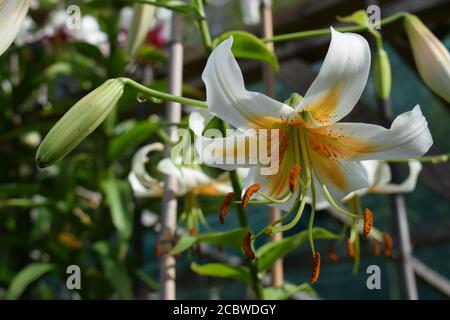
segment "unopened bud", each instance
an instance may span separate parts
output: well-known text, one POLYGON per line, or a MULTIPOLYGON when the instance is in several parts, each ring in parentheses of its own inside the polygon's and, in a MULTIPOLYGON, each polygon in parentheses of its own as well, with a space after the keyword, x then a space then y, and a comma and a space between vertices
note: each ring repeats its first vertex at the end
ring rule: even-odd
POLYGON ((99 87, 84 97, 79 101, 57 122, 44 139, 37 150, 36 159, 38 167, 43 168, 51 165, 63 157, 73 149, 101 124, 114 108, 124 92, 124 83, 121 78, 108 80, 99 87))

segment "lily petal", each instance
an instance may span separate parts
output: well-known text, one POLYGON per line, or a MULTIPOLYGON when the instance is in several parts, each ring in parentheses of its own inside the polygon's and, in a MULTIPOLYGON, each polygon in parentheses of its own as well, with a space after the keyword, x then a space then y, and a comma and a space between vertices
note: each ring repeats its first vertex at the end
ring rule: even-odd
POLYGON ((159 152, 164 150, 163 144, 159 143, 152 143, 141 148, 136 152, 133 158, 132 163, 132 170, 129 175, 128 178, 135 196, 140 197, 158 197, 162 195, 163 189, 163 184, 159 181, 149 175, 145 167, 148 160, 148 154, 151 152, 157 151, 159 152))
POLYGON ((256 135, 236 134, 222 138, 218 137, 213 139, 203 136, 198 136, 195 143, 196 151, 201 157, 202 163, 206 165, 227 170, 235 170, 239 168, 247 168, 255 166, 257 163, 257 150, 252 151, 251 146, 256 146, 258 141, 256 135))
POLYGON ((4 0, 0 2, 0 56, 7 50, 14 40, 18 34, 21 28, 23 22, 27 14, 29 7, 31 3, 31 0, 4 0))
POLYGON ((215 48, 209 57, 202 78, 206 86, 207 96, 208 110, 214 115, 236 127, 244 131, 250 128, 268 128, 277 124, 281 124, 283 120, 290 119, 297 116, 294 109, 263 94, 249 91, 245 88, 243 76, 238 64, 231 51, 234 38, 230 37, 215 48))
POLYGON ((369 73, 371 56, 369 46, 366 40, 361 35, 350 33, 341 33, 331 28, 331 42, 326 56, 319 73, 298 107, 297 111, 307 111, 309 116, 306 125, 310 127, 315 127, 332 124, 338 121, 348 114, 354 107, 359 99, 365 87, 369 73))
POLYGON ((399 184, 390 183, 382 184, 377 185, 369 189, 370 192, 377 193, 389 194, 394 193, 404 193, 413 191, 415 188, 417 183, 418 177, 422 168, 421 162, 412 160, 408 162, 409 168, 409 174, 407 178, 403 182, 399 184))
MULTIPOLYGON (((325 184, 332 197, 336 200, 340 201, 349 193, 355 190, 366 188, 370 186, 366 172, 360 163, 356 161, 336 160, 327 158, 313 151, 311 154, 312 161, 314 168, 314 175, 325 184)), ((315 187, 316 192, 320 194, 321 190, 320 186, 318 183, 315 187)))
POLYGON ((213 116, 208 110, 209 109, 201 108, 196 108, 191 111, 189 118, 189 125, 190 129, 194 132, 195 135, 200 136, 201 136, 205 128, 211 120, 212 120, 213 116))
POLYGON ((338 159, 351 160, 365 160, 376 159, 380 160, 395 159, 406 159, 418 157, 426 153, 433 143, 426 119, 422 114, 418 104, 413 110, 403 113, 396 118, 389 129, 375 125, 360 123, 339 123, 324 127, 309 129, 309 139, 312 149, 326 157, 338 159))

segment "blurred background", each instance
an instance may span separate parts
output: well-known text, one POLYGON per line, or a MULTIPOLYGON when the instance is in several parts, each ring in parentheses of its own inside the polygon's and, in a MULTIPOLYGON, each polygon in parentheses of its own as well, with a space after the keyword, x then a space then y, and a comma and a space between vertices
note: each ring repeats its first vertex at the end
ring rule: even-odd
MULTIPOLYGON (((158 90, 167 91, 167 48, 170 31, 170 12, 158 8, 144 45, 134 63, 130 63, 124 51, 133 10, 122 1, 48 1, 36 1, 15 43, 0 59, 0 298, 57 299, 157 299, 159 264, 154 250, 159 227, 160 199, 134 197, 127 178, 133 155, 141 145, 160 140, 157 134, 163 125, 159 118, 164 111, 164 105, 143 99, 134 92, 126 92, 115 112, 91 135, 67 157, 48 169, 38 170, 35 164, 35 154, 40 141, 56 122, 75 102, 109 78, 126 76, 158 90), (82 11, 82 29, 74 32, 65 27, 65 11, 69 4, 79 5, 82 11), (82 270, 81 290, 68 290, 66 267, 77 264, 82 270), (119 183, 112 188, 107 182, 112 173, 119 183), (113 208, 115 196, 119 198, 120 208, 113 208)), ((424 164, 415 192, 404 195, 414 257, 419 299, 444 299, 450 297, 450 164, 424 164)), ((343 25, 336 20, 336 16, 346 16, 371 4, 380 5, 382 18, 404 11, 416 14, 446 46, 450 49, 450 1, 440 0, 359 1, 355 0, 273 0, 274 34, 343 25)), ((393 69, 392 111, 395 116, 420 103, 435 142, 429 154, 445 154, 450 148, 449 104, 432 93, 423 83, 417 74, 409 45, 401 24, 393 24, 381 30, 393 69)), ((369 245, 363 245, 359 273, 352 274, 353 264, 343 243, 335 247, 339 262, 324 258, 320 280, 314 287, 319 297, 325 299, 396 299, 402 296, 397 260, 374 256, 369 245), (366 266, 378 264, 383 272, 381 290, 368 290, 366 286, 366 266)), ((280 43, 275 46, 281 70, 276 75, 276 93, 278 100, 287 99, 293 91, 303 95, 317 74, 329 44, 329 36, 324 36, 280 43)), ((202 256, 184 253, 177 260, 177 299, 245 299, 249 294, 243 285, 218 278, 199 277, 189 267, 192 260, 201 262, 243 259, 239 253, 205 245, 202 256)), ((185 46, 183 94, 192 98, 205 99, 200 75, 207 59, 193 21, 186 18, 183 36, 185 46)), ((228 30, 243 29, 259 35, 261 28, 257 17, 243 16, 242 3, 236 0, 209 0, 206 10, 212 35, 216 36, 228 30)), ((285 278, 292 283, 308 282, 310 274, 309 249, 305 244, 285 259, 285 278)), ((363 96, 348 120, 382 124, 377 104, 372 74, 363 96)), ((364 205, 373 209, 377 229, 393 231, 389 197, 380 195, 364 196, 364 205)), ((238 225, 237 221, 229 220, 225 226, 219 225, 217 215, 220 199, 202 198, 201 205, 212 230, 226 230, 238 225)), ((263 91, 261 63, 242 59, 240 64, 250 90, 263 91)), ((316 217, 317 224, 339 234, 342 224, 330 212, 322 211, 316 217)), ((248 213, 251 227, 258 230, 268 222, 265 207, 252 207, 248 213)), ((305 219, 287 235, 306 229, 305 219)), ((329 243, 318 242, 319 249, 326 253, 329 243)))

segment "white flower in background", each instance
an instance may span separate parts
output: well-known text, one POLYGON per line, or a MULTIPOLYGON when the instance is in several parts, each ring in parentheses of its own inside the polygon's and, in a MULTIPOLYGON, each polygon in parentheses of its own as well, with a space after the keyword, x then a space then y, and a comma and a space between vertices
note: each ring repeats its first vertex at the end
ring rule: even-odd
MULTIPOLYGON (((244 190, 257 184, 261 188, 255 199, 263 199, 261 193, 273 199, 283 200, 284 204, 271 204, 286 210, 291 208, 296 197, 290 187, 291 170, 300 167, 307 186, 309 181, 315 186, 316 202, 324 198, 340 200, 350 192, 371 186, 366 173, 359 160, 409 159, 423 155, 432 146, 432 139, 427 123, 418 106, 396 118, 389 129, 376 125, 361 123, 346 123, 338 122, 351 111, 359 99, 365 87, 370 67, 370 51, 367 41, 359 35, 350 33, 341 33, 331 29, 332 37, 328 52, 317 77, 302 100, 296 105, 292 107, 272 99, 262 94, 245 90, 244 78, 231 51, 233 41, 232 37, 218 45, 211 54, 202 76, 206 86, 208 109, 210 113, 227 122, 239 130, 238 134, 221 139, 203 139, 203 148, 207 147, 215 151, 202 156, 205 164, 231 170, 242 166, 242 164, 223 164, 224 156, 235 155, 227 146, 248 152, 247 143, 258 143, 256 135, 248 135, 248 129, 279 129, 278 141, 271 140, 271 144, 279 144, 279 171, 272 175, 261 175, 260 165, 253 166, 245 182, 244 190), (235 144, 226 143, 229 139, 233 139, 235 144)), ((302 200, 312 193, 310 188, 296 188, 301 190, 302 200)), ((238 155, 247 159, 251 154, 238 155)))
POLYGON ((450 104, 450 54, 447 49, 422 22, 420 19, 412 15, 407 15, 404 20, 404 24, 407 35, 412 48, 413 54, 418 72, 423 80, 434 92, 445 100, 450 104))
POLYGON ((361 163, 367 174, 370 185, 369 187, 355 191, 346 196, 343 200, 347 200, 356 195, 362 196, 369 193, 389 194, 396 193, 404 193, 411 192, 415 189, 419 175, 422 169, 422 166, 420 162, 415 160, 410 160, 408 163, 409 169, 409 173, 406 179, 401 183, 391 183, 391 171, 388 164, 383 161, 371 160, 361 161, 361 163))
POLYGON ((243 20, 246 25, 258 25, 260 22, 260 9, 261 1, 259 0, 240 0, 241 11, 243 16, 243 20))
POLYGON ((2 55, 9 47, 13 42, 20 31, 23 22, 27 14, 28 10, 30 6, 31 0, 0 0, 0 55, 2 55))
MULTIPOLYGON (((227 172, 215 179, 210 177, 203 172, 200 168, 196 168, 184 166, 176 166, 170 158, 164 158, 157 164, 157 169, 160 173, 176 177, 178 186, 177 195, 182 196, 187 193, 191 193, 196 195, 215 196, 220 196, 232 191, 227 172)), ((155 151, 159 152, 163 151, 164 147, 162 143, 152 143, 139 149, 134 156, 132 162, 132 170, 128 177, 134 193, 136 197, 163 197, 164 182, 156 179, 149 175, 144 165, 148 162, 148 154, 155 151)))
POLYGON ((66 23, 67 21, 67 14, 65 10, 52 11, 48 24, 44 29, 47 37, 54 37, 61 33, 69 40, 83 41, 98 47, 103 54, 103 55, 108 56, 110 51, 109 43, 107 34, 100 29, 100 26, 96 18, 90 15, 82 15, 81 24, 80 28, 68 28, 66 23))

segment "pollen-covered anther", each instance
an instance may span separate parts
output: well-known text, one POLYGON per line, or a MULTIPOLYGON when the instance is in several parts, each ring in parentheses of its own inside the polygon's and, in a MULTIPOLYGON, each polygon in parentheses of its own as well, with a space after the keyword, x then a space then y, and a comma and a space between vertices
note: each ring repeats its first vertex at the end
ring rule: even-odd
POLYGON ((316 283, 319 277, 320 273, 321 257, 319 252, 317 251, 316 250, 313 260, 312 269, 310 283, 312 284, 316 283))
POLYGON ((290 169, 289 176, 289 187, 291 192, 294 193, 297 187, 299 178, 301 172, 301 168, 299 165, 295 165, 290 169))
POLYGON ((365 239, 370 232, 372 228, 373 224, 373 217, 372 213, 370 209, 366 208, 364 212, 364 222, 362 234, 363 239, 365 239))
POLYGON ((335 246, 330 245, 328 248, 327 254, 328 252, 328 257, 332 262, 336 262, 340 259, 339 258, 336 253, 336 251, 334 247, 335 246))
POLYGON ((228 212, 234 198, 235 194, 234 192, 231 192, 227 194, 221 204, 219 210, 219 220, 221 224, 224 224, 225 220, 225 218, 228 212))
POLYGON ((375 256, 380 256, 381 254, 381 248, 379 244, 375 241, 372 241, 372 246, 373 252, 375 256))
POLYGON ((196 236, 197 232, 197 229, 195 227, 191 227, 193 228, 190 228, 189 233, 191 236, 196 236))
POLYGON ((356 254, 355 247, 353 241, 349 240, 347 242, 347 248, 348 254, 351 258, 355 258, 356 254))
POLYGON ((252 236, 251 232, 248 232, 244 237, 242 242, 242 246, 245 256, 250 260, 254 260, 255 258, 255 254, 252 248, 251 244, 251 240, 252 236))
POLYGON ((242 198, 241 203, 241 208, 244 209, 248 204, 250 200, 253 195, 254 194, 260 190, 262 186, 259 184, 254 184, 250 186, 249 186, 245 192, 242 198))
POLYGON ((390 257, 392 256, 393 248, 393 242, 392 238, 388 233, 384 233, 383 235, 384 249, 384 254, 386 257, 390 257))
POLYGON ((161 247, 160 242, 161 241, 157 240, 155 246, 155 255, 156 259, 159 259, 161 255, 161 247))

